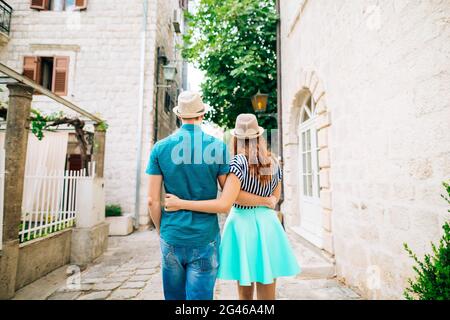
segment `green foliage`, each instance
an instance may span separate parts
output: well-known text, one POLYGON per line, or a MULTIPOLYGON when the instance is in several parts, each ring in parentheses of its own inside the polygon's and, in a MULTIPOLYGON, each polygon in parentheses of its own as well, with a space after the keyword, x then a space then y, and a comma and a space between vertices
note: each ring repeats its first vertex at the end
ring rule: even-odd
MULTIPOLYGON (((409 286, 404 293, 405 297, 409 300, 450 300, 450 225, 447 221, 443 226, 444 233, 437 246, 432 243, 432 249, 433 255, 426 254, 422 262, 418 258, 405 243, 404 247, 417 264, 413 268, 417 275, 415 280, 408 279, 409 286)), ((448 183, 443 183, 448 195, 448 196, 441 195, 450 205, 450 187, 448 183)))
MULTIPOLYGON (((275 0, 200 0, 197 13, 188 16, 189 29, 184 39, 183 57, 189 61, 196 63, 205 74, 205 80, 201 87, 204 100, 215 109, 205 117, 221 126, 227 128, 233 127, 237 115, 241 113, 254 113, 250 98, 259 91, 269 94, 269 101, 266 113, 275 113, 277 96, 276 43, 276 35, 277 17, 275 5, 275 0)), ((260 116, 260 124, 267 129, 276 128, 276 119, 272 117, 260 116)))
MULTIPOLYGON (((41 231, 36 232, 36 235, 34 232, 26 233, 23 239, 20 235, 19 240, 20 243, 24 243, 35 239, 43 238, 51 234, 56 232, 61 231, 74 226, 74 221, 69 221, 71 222, 60 224, 49 226, 46 230, 45 228, 41 231)), ((19 231, 23 230, 23 224, 25 223, 25 228, 26 230, 30 229, 39 225, 39 223, 30 222, 24 222, 22 221, 19 226, 19 231)))
POLYGON ((99 122, 96 126, 97 130, 106 132, 109 126, 106 121, 101 121, 103 122, 99 122))
POLYGON ((43 138, 43 131, 47 123, 46 119, 45 118, 39 111, 32 109, 31 112, 33 116, 31 120, 31 125, 32 133, 40 140, 44 139, 43 138))
MULTIPOLYGON (((445 182, 443 182, 443 185, 446 190, 446 191, 448 195, 449 196, 443 195, 441 195, 442 198, 450 204, 450 184, 449 184, 445 182)), ((450 209, 448 211, 450 214, 450 209)))
POLYGON ((57 112, 47 116, 42 114, 39 110, 33 109, 32 108, 31 113, 32 115, 30 120, 32 133, 40 140, 42 140, 44 136, 44 135, 43 131, 46 130, 47 123, 54 121, 63 117, 64 116, 62 112, 57 112))
POLYGON ((110 217, 121 216, 122 214, 122 209, 120 205, 114 204, 110 204, 112 205, 107 205, 105 209, 105 215, 106 217, 110 217))

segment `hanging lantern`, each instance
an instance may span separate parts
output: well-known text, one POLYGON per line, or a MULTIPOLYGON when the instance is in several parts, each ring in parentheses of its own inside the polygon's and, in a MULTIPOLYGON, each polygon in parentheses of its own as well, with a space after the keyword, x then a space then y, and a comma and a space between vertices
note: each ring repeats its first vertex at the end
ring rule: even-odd
POLYGON ((258 93, 252 97, 251 101, 252 101, 253 108, 255 112, 265 112, 267 108, 268 100, 268 94, 265 94, 261 93, 258 89, 258 93))
POLYGON ((170 64, 163 66, 164 80, 169 81, 174 81, 177 73, 177 69, 174 65, 170 64))

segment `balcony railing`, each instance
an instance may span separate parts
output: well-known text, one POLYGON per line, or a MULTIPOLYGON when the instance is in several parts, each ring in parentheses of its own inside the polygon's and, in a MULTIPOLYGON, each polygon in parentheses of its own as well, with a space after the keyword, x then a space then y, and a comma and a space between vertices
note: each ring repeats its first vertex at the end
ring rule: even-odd
POLYGON ((7 34, 5 35, 9 35, 10 31, 11 19, 12 11, 13 11, 12 7, 8 5, 5 1, 1 0, 0 1, 0 32, 7 34))

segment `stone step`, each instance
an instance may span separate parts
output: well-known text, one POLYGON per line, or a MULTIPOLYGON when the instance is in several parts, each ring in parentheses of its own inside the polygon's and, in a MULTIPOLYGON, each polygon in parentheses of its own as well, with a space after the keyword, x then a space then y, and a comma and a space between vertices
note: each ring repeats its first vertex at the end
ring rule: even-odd
POLYGON ((336 277, 334 259, 325 255, 321 250, 308 242, 292 230, 287 230, 287 234, 294 252, 302 270, 302 272, 295 278, 302 279, 330 279, 336 277))

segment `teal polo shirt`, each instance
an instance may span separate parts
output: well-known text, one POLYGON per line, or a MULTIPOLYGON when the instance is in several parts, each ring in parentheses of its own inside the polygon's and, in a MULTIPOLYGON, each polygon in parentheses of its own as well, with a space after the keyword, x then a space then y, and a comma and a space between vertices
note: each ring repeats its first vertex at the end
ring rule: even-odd
MULTIPOLYGON (((226 146, 222 141, 203 132, 200 126, 191 124, 184 124, 181 128, 168 137, 156 143, 152 149, 146 172, 150 175, 162 175, 165 191, 186 200, 208 200, 217 198, 218 186, 218 176, 229 174, 229 154, 226 146)), ((172 245, 195 246, 206 245, 215 239, 219 232, 219 228, 217 215, 186 210, 182 210, 175 212, 167 212, 162 208, 161 224, 160 228, 161 238, 166 242, 172 245)))

